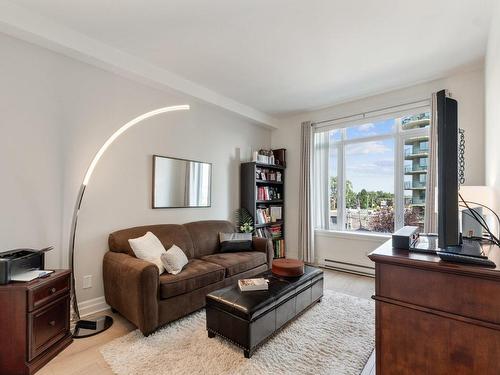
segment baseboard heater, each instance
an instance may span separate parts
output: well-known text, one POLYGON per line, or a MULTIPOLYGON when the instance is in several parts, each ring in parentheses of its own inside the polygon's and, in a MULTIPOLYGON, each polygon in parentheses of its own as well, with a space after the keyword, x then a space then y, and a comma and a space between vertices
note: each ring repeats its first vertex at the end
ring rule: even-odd
POLYGON ((366 276, 374 277, 375 273, 375 267, 366 266, 352 263, 337 261, 329 259, 324 259, 324 267, 327 268, 340 271, 356 274, 366 276))

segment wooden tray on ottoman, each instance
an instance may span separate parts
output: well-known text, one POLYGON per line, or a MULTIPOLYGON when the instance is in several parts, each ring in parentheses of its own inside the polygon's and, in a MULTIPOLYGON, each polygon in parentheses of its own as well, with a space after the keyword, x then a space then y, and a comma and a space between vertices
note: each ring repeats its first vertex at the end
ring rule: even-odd
POLYGON ((236 285, 214 291, 206 296, 206 316, 208 337, 221 336, 243 349, 246 358, 250 358, 256 348, 274 333, 315 303, 321 300, 323 293, 323 271, 317 268, 306 266, 303 276, 291 278, 283 278, 275 275, 269 270, 258 276, 269 279, 269 290, 263 291, 241 292, 236 285))

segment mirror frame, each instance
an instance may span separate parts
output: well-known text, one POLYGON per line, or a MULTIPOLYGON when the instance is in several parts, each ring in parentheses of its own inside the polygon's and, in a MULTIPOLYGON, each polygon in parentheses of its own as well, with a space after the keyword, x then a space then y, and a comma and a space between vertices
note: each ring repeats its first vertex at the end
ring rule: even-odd
POLYGON ((152 183, 152 194, 151 199, 152 209, 169 209, 190 208, 208 208, 212 207, 212 185, 213 163, 194 160, 174 157, 155 154, 152 155, 153 160, 152 183), (205 206, 169 206, 165 207, 155 206, 155 182, 156 158, 164 158, 177 160, 189 162, 194 162, 206 164, 210 164, 210 178, 209 185, 210 189, 209 196, 209 204, 205 206))

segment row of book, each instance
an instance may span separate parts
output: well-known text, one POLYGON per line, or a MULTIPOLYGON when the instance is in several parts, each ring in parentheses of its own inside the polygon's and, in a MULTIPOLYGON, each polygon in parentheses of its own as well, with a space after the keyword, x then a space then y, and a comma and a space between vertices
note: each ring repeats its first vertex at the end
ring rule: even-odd
POLYGON ((264 186, 262 186, 257 188, 257 200, 276 200, 281 199, 281 194, 278 188, 274 187, 264 186))
POLYGON ((277 258, 285 257, 285 240, 283 239, 276 239, 278 240, 273 240, 274 253, 274 257, 277 258))
POLYGON ((282 220, 282 207, 280 206, 271 206, 269 207, 263 207, 257 208, 256 213, 256 224, 265 224, 282 220))
POLYGON ((279 171, 271 170, 267 169, 257 168, 256 171, 256 179, 262 181, 274 181, 281 182, 282 180, 282 173, 279 171))
POLYGON ((280 239, 282 236, 282 225, 280 224, 276 224, 278 225, 273 225, 268 227, 262 228, 257 228, 255 231, 256 236, 259 237, 271 239, 280 239))

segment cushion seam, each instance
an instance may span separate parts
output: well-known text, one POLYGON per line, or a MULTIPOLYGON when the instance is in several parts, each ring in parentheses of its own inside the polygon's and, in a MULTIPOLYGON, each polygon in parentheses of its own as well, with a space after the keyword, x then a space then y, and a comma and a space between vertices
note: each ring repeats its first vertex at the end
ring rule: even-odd
POLYGON ((203 275, 206 275, 221 271, 225 271, 225 269, 223 268, 221 269, 220 269, 208 272, 203 274, 199 274, 188 278, 180 279, 173 281, 168 281, 162 282, 162 280, 160 280, 160 285, 165 284, 173 284, 183 281, 191 280, 203 275))

